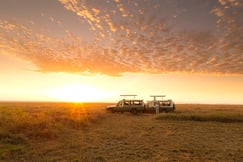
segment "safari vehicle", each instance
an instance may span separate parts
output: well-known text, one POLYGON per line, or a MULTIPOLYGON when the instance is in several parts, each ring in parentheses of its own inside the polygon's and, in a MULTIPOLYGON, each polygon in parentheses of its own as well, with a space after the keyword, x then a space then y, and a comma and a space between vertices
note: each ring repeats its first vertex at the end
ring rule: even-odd
POLYGON ((135 98, 135 96, 138 96, 136 95, 121 95, 119 96, 126 97, 134 97, 134 98, 134 99, 125 99, 125 98, 119 101, 116 105, 109 106, 105 109, 114 113, 115 112, 122 112, 120 113, 129 112, 136 114, 139 112, 144 112, 145 108, 145 104, 143 100, 135 99, 135 98))
POLYGON ((149 101, 147 102, 145 112, 148 113, 153 113, 155 112, 155 108, 158 104, 159 108, 159 112, 171 112, 175 111, 175 105, 173 101, 169 99, 170 100, 163 100, 163 97, 167 97, 164 95, 159 96, 157 95, 152 95, 154 96, 149 96, 155 98, 151 101, 149 101), (160 97, 161 99, 159 100, 156 98, 160 97))
POLYGON ((115 113, 115 112, 119 112, 123 113, 126 112, 130 112, 136 114, 139 112, 144 113, 155 113, 156 109, 156 106, 159 106, 159 112, 171 112, 175 111, 175 105, 173 101, 171 100, 163 100, 163 97, 165 97, 165 95, 157 96, 158 95, 150 96, 151 97, 155 98, 151 101, 148 101, 146 105, 143 100, 141 100, 135 99, 135 97, 136 95, 122 95, 120 96, 127 97, 134 97, 134 98, 134 99, 128 99, 125 98, 119 101, 116 105, 109 106, 105 109, 108 111, 115 113), (161 97, 160 101, 156 98, 161 97))

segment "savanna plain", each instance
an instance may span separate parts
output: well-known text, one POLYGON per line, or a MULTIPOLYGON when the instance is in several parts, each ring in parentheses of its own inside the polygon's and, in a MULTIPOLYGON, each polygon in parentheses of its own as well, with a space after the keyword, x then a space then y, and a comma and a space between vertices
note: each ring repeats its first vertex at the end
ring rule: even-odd
POLYGON ((109 161, 155 161, 234 161, 238 162, 243 161, 243 105, 220 105, 178 104, 175 112, 169 113, 162 113, 158 115, 152 114, 110 113, 105 111, 105 107, 110 104, 100 103, 58 103, 2 102, 0 105, 0 161, 48 161, 89 162, 98 161, 102 162, 109 161))

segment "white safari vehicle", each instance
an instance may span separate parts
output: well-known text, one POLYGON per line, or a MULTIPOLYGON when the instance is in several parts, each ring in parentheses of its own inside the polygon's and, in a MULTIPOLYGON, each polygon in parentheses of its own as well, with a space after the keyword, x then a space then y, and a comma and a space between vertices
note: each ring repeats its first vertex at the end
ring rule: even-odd
POLYGON ((139 99, 135 99, 135 96, 138 96, 136 95, 119 95, 125 98, 121 100, 115 105, 109 106, 105 109, 107 110, 114 113, 115 112, 122 112, 120 113, 129 112, 136 114, 139 112, 143 113, 145 108, 145 104, 143 100, 139 99), (133 99, 126 99, 126 97, 133 97, 133 99))
POLYGON ((149 97, 153 97, 153 100, 149 101, 147 101, 145 112, 149 113, 154 112, 155 112, 155 108, 157 104, 159 107, 159 112, 172 112, 176 110, 174 102, 170 99, 165 100, 162 98, 167 96, 163 95, 153 95, 149 97), (159 99, 156 98, 161 98, 159 99))

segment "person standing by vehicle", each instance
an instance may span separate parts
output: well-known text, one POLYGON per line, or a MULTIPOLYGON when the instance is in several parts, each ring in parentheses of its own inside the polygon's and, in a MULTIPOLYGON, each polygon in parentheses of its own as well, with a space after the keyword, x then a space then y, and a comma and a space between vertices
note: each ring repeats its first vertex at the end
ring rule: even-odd
POLYGON ((155 105, 156 115, 160 114, 159 113, 159 104, 157 102, 155 105))

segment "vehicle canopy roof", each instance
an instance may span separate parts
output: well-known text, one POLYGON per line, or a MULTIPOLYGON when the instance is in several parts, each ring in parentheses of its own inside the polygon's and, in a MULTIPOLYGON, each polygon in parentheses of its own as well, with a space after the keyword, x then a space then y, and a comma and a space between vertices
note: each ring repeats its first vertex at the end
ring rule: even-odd
POLYGON ((136 99, 134 98, 138 95, 131 94, 133 95, 120 95, 121 97, 125 97, 120 101, 124 101, 122 100, 127 101, 144 101, 141 99, 136 99), (126 98, 128 97, 134 97, 132 98, 126 98))
POLYGON ((144 101, 141 99, 123 99, 120 101, 144 101))
POLYGON ((161 98, 160 102, 161 101, 162 101, 164 96, 165 97, 167 96, 165 95, 150 95, 150 97, 153 97, 153 101, 158 101, 157 98, 161 98))

